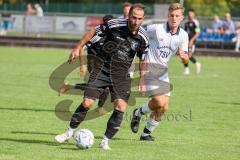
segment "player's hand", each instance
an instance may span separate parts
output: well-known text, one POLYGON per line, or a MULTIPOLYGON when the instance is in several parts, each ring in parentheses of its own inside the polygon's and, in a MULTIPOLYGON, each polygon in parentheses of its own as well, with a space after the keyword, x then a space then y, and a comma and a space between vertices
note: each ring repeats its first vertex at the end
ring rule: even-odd
POLYGON ((186 52, 182 51, 184 50, 178 49, 178 54, 182 61, 182 63, 186 64, 188 62, 189 58, 187 54, 184 53, 186 52))
POLYGON ((186 58, 186 55, 184 51, 180 49, 178 49, 178 53, 180 58, 182 59, 186 58))
POLYGON ((81 65, 80 68, 80 74, 81 76, 85 76, 87 71, 87 69, 85 65, 81 65))
POLYGON ((80 53, 79 54, 80 50, 79 48, 74 48, 76 49, 73 49, 69 56, 68 61, 68 63, 71 63, 73 59, 74 60, 77 56, 78 57, 80 53))

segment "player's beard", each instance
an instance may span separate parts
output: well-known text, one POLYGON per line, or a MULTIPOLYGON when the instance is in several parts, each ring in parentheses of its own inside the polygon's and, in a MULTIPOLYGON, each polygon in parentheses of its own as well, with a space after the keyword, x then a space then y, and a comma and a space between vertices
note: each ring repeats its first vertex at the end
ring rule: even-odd
POLYGON ((129 23, 128 27, 129 25, 129 29, 133 34, 137 34, 135 33, 139 30, 140 24, 139 26, 137 25, 133 25, 129 23))

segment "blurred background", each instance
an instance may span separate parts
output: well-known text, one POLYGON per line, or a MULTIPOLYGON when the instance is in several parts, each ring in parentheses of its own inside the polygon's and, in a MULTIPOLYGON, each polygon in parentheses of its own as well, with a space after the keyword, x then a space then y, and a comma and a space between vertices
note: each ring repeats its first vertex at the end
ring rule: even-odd
MULTIPOLYGON (((0 0, 0 11, 1 15, 0 20, 0 37, 1 35, 0 45, 21 45, 44 46, 44 42, 49 46, 65 48, 72 48, 74 43, 88 30, 103 22, 102 21, 102 16, 109 14, 119 18, 123 13, 123 3, 127 1, 119 0, 54 0, 0 0), (65 40, 63 44, 62 38, 65 40)), ((130 3, 142 2, 146 7, 146 18, 144 22, 144 25, 155 23, 160 23, 165 21, 167 17, 167 13, 168 5, 173 2, 180 2, 184 4, 186 14, 189 8, 193 8, 195 11, 196 17, 200 23, 201 33, 197 40, 197 48, 203 48, 228 49, 235 50, 235 44, 237 35, 237 31, 240 27, 240 0, 182 0, 178 1, 174 0, 150 0, 146 1, 140 0, 131 0, 130 3), (234 25, 234 29, 226 32, 224 26, 216 29, 213 24, 214 20, 224 22, 226 19, 232 21, 234 25)))

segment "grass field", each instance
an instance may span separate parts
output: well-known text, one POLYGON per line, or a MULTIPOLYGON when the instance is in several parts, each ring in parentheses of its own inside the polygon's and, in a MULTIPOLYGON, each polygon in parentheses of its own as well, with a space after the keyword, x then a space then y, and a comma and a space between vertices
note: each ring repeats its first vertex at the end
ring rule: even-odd
MULTIPOLYGON (((75 100, 70 109, 73 111, 83 97, 72 95, 65 95, 58 97, 56 92, 50 88, 48 83, 50 75, 55 69, 65 61, 69 54, 69 50, 48 49, 34 48, 18 48, 0 47, 0 139, 0 160, 48 160, 46 159, 57 160, 107 159, 158 160, 164 159, 179 160, 193 159, 202 160, 239 160, 240 154, 240 63, 240 59, 207 57, 198 57, 203 69, 201 75, 195 75, 194 70, 194 66, 190 63, 191 71, 191 76, 183 76, 183 68, 178 59, 174 58, 170 64, 170 73, 171 81, 174 86, 171 98, 170 108, 165 118, 157 129, 152 134, 157 139, 153 142, 142 142, 138 141, 140 133, 134 135, 130 130, 130 123, 129 119, 133 109, 138 106, 146 102, 147 98, 137 98, 137 106, 130 106, 125 116, 120 131, 110 143, 112 151, 103 151, 98 147, 101 137, 104 132, 109 115, 107 115, 82 123, 81 127, 90 129, 95 135, 95 144, 90 150, 80 150, 76 148, 72 141, 62 144, 57 144, 54 140, 54 136, 59 133, 64 132, 69 122, 60 120, 55 114, 55 105, 62 100, 67 99, 75 100)), ((78 72, 76 69, 69 78, 70 82, 78 81, 78 72)), ((140 130, 141 131, 145 124, 144 118, 140 130)))

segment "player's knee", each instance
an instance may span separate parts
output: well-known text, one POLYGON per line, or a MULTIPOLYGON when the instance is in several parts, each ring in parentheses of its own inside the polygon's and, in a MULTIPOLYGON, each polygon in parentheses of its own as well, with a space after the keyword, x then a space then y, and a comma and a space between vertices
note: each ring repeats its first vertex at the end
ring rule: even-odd
POLYGON ((152 105, 154 110, 156 110, 161 109, 166 107, 167 103, 159 98, 152 98, 151 103, 152 105))
POLYGON ((84 107, 91 108, 93 106, 94 102, 94 100, 86 98, 84 99, 82 105, 83 103, 84 107))
POLYGON ((165 104, 163 106, 162 105, 160 109, 162 113, 164 113, 168 111, 168 106, 169 105, 165 104))
POLYGON ((119 99, 114 102, 115 106, 115 109, 122 112, 125 112, 127 108, 127 104, 123 99, 119 99))

